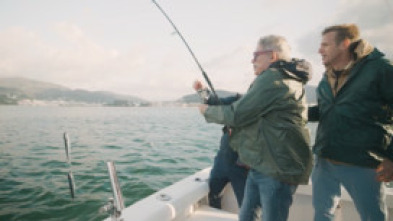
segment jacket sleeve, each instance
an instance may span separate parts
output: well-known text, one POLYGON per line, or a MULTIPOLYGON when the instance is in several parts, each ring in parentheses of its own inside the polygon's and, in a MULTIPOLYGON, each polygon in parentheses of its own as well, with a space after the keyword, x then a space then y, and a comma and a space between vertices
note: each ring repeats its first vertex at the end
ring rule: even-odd
MULTIPOLYGON (((382 97, 382 98, 386 104, 388 109, 388 120, 390 124, 391 131, 393 131, 393 89, 392 85, 393 79, 393 65, 392 63, 387 61, 387 63, 384 67, 382 71, 379 88, 380 88, 380 93, 382 97)), ((393 141, 392 139, 388 148, 392 153, 393 151, 393 141)))
POLYGON ((392 63, 388 63, 385 67, 382 72, 382 76, 380 80, 380 92, 383 99, 387 104, 392 111, 393 109, 393 89, 392 85, 393 79, 393 65, 392 63))
POLYGON ((227 105, 231 104, 240 98, 240 94, 236 94, 236 95, 223 98, 219 98, 219 100, 218 100, 213 96, 209 96, 208 100, 207 100, 206 104, 211 105, 227 105))
POLYGON ((287 86, 283 82, 279 72, 269 70, 258 76, 246 94, 237 101, 230 105, 209 106, 204 115, 207 122, 212 122, 227 125, 233 127, 241 127, 252 123, 258 120, 258 118, 269 112, 274 108, 272 104, 282 97, 284 97, 288 90, 287 86))

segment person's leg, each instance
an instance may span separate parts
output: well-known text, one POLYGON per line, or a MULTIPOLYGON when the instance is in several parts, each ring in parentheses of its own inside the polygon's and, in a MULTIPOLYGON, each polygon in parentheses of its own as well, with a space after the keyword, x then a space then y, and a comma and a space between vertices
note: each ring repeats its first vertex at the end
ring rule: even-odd
POLYGON ((255 179, 259 188, 262 211, 262 221, 285 221, 288 219, 289 209, 293 201, 292 197, 296 190, 297 185, 290 185, 279 181, 269 176, 267 176, 259 172, 255 177, 255 179))
POLYGON ((333 174, 334 170, 333 165, 324 159, 318 158, 315 162, 312 173, 312 201, 314 209, 314 221, 333 221, 334 217, 334 213, 339 201, 341 194, 340 182, 335 178, 333 174))
POLYGON ((259 218, 260 206, 260 200, 258 186, 255 182, 254 178, 253 174, 254 175, 255 171, 251 170, 250 171, 246 181, 246 185, 245 189, 243 202, 239 213, 239 221, 255 221, 259 218))
POLYGON ((229 137, 228 133, 224 133, 221 139, 219 152, 221 156, 222 154, 221 160, 221 164, 223 174, 221 175, 228 178, 231 183, 234 192, 237 200, 238 205, 240 208, 244 195, 244 190, 247 177, 247 169, 243 167, 237 165, 238 154, 229 146, 229 137))
POLYGON ((224 166, 223 168, 223 163, 221 158, 223 157, 221 153, 219 152, 218 152, 215 158, 213 166, 210 173, 209 182, 208 180, 209 188, 209 195, 208 193, 209 205, 212 207, 220 209, 221 205, 222 191, 229 181, 228 177, 226 177, 225 170, 224 166))
POLYGON ((221 202, 222 196, 221 194, 223 189, 226 185, 228 182, 228 180, 222 179, 209 179, 209 186, 210 190, 208 194, 209 204, 212 207, 216 208, 221 209, 221 202))
POLYGON ((340 171, 338 174, 342 184, 345 188, 352 198, 362 221, 382 221, 386 220, 386 210, 385 200, 384 187, 382 183, 376 180, 376 173, 374 169, 363 168, 354 166, 337 166, 340 171))
POLYGON ((229 177, 229 179, 233 188, 238 204, 238 205, 240 209, 244 196, 244 194, 247 176, 248 171, 244 167, 240 167, 236 165, 233 165, 232 168, 232 172, 230 172, 229 177))

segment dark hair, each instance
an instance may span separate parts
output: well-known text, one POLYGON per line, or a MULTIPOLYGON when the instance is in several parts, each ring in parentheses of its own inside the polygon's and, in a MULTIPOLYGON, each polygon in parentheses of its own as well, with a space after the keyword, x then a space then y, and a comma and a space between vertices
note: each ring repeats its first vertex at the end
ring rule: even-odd
POLYGON ((338 25, 330 26, 324 29, 324 30, 322 33, 322 35, 326 34, 330 32, 335 32, 336 34, 335 38, 336 44, 336 45, 340 44, 343 40, 348 39, 352 42, 356 41, 358 40, 360 35, 359 30, 356 24, 341 24, 343 25, 338 25))

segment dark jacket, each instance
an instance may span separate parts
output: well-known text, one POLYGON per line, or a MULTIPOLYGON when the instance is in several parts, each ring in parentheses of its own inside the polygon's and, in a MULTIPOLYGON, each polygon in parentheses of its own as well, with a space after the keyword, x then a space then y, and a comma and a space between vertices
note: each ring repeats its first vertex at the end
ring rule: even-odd
MULTIPOLYGON (((238 162, 238 155, 229 145, 229 130, 228 126, 225 125, 222 129, 223 133, 220 144, 220 148, 215 158, 215 164, 221 164, 221 166, 224 167, 222 164, 226 164, 225 165, 225 168, 229 168, 227 170, 231 169, 233 170, 234 167, 239 167, 238 162)), ((209 105, 229 105, 239 99, 241 95, 239 94, 217 99, 216 97, 212 95, 210 91, 208 91, 208 95, 209 93, 208 99, 203 103, 205 103, 209 105)), ((235 174, 236 171, 232 171, 235 174)))
POLYGON ((359 166, 374 168, 380 163, 380 157, 386 157, 393 161, 393 144, 392 140, 393 128, 393 66, 388 60, 384 59, 384 55, 364 41, 355 42, 352 53, 353 57, 353 61, 341 76, 335 78, 332 70, 328 67, 326 72, 317 89, 318 106, 309 108, 309 121, 319 121, 315 144, 312 151, 318 156, 336 161, 359 166))
POLYGON ((311 169, 312 162, 309 144, 309 134, 305 124, 307 120, 306 116, 304 84, 308 81, 310 72, 308 63, 302 60, 294 60, 290 62, 280 61, 274 63, 266 70, 257 76, 247 93, 237 101, 230 105, 209 106, 205 113, 205 117, 208 122, 213 122, 227 125, 232 128, 232 132, 229 145, 237 151, 242 162, 261 173, 270 176, 283 182, 294 184, 307 183, 311 169))

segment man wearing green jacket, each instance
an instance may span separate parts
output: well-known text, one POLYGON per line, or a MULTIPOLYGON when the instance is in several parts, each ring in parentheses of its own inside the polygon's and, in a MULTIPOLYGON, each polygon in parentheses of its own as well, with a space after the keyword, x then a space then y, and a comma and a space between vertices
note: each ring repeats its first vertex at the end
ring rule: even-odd
POLYGON ((362 221, 382 221, 387 219, 384 198, 384 186, 380 181, 389 181, 393 179, 393 87, 393 65, 385 59, 383 54, 364 40, 360 39, 358 27, 353 24, 347 24, 328 27, 322 33, 322 39, 319 51, 326 71, 317 89, 318 106, 309 108, 309 121, 319 121, 315 144, 312 151, 316 154, 316 162, 312 171, 314 217, 314 221, 330 221, 334 219, 334 212, 341 194, 341 184, 347 191, 353 200, 362 221))
POLYGON ((292 203, 292 197, 298 185, 307 183, 312 165, 312 159, 309 144, 309 133, 306 127, 306 120, 305 94, 304 85, 309 80, 311 73, 309 64, 303 60, 291 59, 290 54, 290 48, 284 37, 271 35, 260 39, 254 54, 253 65, 256 78, 245 95, 230 105, 219 105, 213 106, 203 105, 199 107, 207 122, 211 122, 228 125, 231 129, 230 146, 238 152, 240 161, 251 168, 246 183, 245 193, 239 216, 239 221, 254 221, 258 215, 257 211, 262 207, 262 221, 287 221, 289 208, 292 203))

